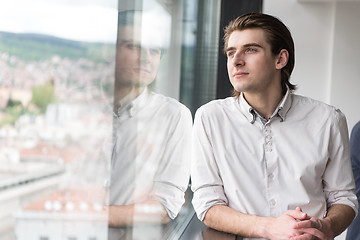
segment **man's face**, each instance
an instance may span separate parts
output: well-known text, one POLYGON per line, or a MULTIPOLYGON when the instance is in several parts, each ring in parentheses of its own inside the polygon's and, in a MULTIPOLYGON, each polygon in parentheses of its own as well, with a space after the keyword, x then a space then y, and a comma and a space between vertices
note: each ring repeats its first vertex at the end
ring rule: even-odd
POLYGON ((146 42, 142 41, 140 29, 129 26, 119 27, 119 35, 116 54, 116 80, 121 86, 134 87, 145 87, 154 81, 155 77, 156 77, 160 61, 161 53, 161 49, 153 46, 146 46, 146 42))
POLYGON ((266 40, 266 36, 264 31, 260 29, 247 29, 240 31, 234 31, 230 36, 228 41, 227 56, 227 64, 228 72, 231 83, 236 91, 246 94, 262 94, 267 92, 276 87, 280 86, 281 73, 277 63, 278 61, 278 56, 274 56, 271 51, 271 47, 266 40))

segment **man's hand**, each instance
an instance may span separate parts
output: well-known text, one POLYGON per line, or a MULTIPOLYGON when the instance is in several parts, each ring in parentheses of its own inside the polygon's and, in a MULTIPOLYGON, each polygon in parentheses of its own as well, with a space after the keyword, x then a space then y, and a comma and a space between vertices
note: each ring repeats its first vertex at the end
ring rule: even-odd
POLYGON ((219 231, 226 232, 245 237, 254 238, 264 238, 274 240, 290 239, 299 240, 327 240, 332 239, 346 229, 346 227, 350 225, 351 221, 354 217, 355 213, 352 208, 344 205, 335 205, 329 208, 328 211, 327 217, 323 219, 309 216, 298 207, 294 210, 289 210, 277 218, 271 217, 265 217, 241 213, 225 205, 215 205, 208 210, 203 221, 206 225, 219 231))
MULTIPOLYGON (((303 230, 298 228, 299 221, 308 221, 309 218, 306 213, 303 213, 299 207, 294 210, 289 210, 280 216, 276 218, 269 219, 266 229, 266 238, 271 239, 278 240, 287 239, 304 234, 303 230)), ((306 234, 303 239, 312 239, 310 235, 306 234)))
POLYGON ((170 222, 172 220, 168 216, 166 211, 164 207, 158 201, 154 200, 148 200, 143 202, 129 205, 109 206, 107 207, 108 215, 108 225, 111 227, 119 227, 132 226, 142 224, 146 225, 163 224, 170 222))
POLYGON ((216 229, 216 230, 230 233, 244 237, 251 238, 264 238, 274 240, 290 239, 292 237, 302 235, 303 239, 313 239, 313 236, 296 228, 299 221, 310 220, 306 213, 302 212, 300 208, 296 208, 295 210, 289 210, 277 218, 271 217, 267 217, 245 214, 237 211, 225 205, 215 205, 208 210, 203 221, 208 227, 216 229))
MULTIPOLYGON (((299 222, 297 224, 296 228, 300 231, 304 233, 304 235, 309 235, 313 237, 309 239, 331 240, 334 239, 334 234, 330 226, 326 220, 317 218, 318 217, 310 217, 310 219, 299 222)), ((300 236, 292 238, 294 240, 298 240, 307 239, 309 238, 302 238, 305 236, 300 236)))

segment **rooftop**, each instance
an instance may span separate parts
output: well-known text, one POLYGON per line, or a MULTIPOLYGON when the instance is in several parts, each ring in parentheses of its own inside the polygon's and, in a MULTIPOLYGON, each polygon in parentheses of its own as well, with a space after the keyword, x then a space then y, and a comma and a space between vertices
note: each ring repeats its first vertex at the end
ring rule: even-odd
POLYGON ((102 205, 104 198, 104 191, 101 189, 93 187, 89 187, 79 188, 74 187, 74 188, 65 189, 54 192, 51 194, 46 196, 39 200, 28 205, 23 208, 23 211, 51 212, 62 212, 75 213, 73 212, 83 213, 87 212, 98 213, 105 212, 102 205))

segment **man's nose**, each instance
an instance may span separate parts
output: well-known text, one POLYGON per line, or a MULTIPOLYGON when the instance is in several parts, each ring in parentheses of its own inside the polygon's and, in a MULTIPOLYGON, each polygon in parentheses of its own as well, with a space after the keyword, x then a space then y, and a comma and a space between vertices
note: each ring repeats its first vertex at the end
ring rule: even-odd
POLYGON ((244 57, 243 53, 239 51, 237 51, 237 53, 236 51, 232 60, 234 66, 239 66, 239 65, 241 66, 245 64, 244 57))
POLYGON ((151 57, 151 52, 149 48, 145 48, 143 47, 141 48, 140 57, 141 61, 150 61, 151 57))

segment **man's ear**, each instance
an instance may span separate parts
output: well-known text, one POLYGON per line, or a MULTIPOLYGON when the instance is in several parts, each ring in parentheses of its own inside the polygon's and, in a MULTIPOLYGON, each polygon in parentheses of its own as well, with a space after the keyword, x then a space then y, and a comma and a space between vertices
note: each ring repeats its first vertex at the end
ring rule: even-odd
POLYGON ((286 49, 282 49, 278 55, 277 54, 276 63, 276 69, 280 69, 279 70, 286 66, 287 62, 288 64, 289 55, 288 51, 286 49))

